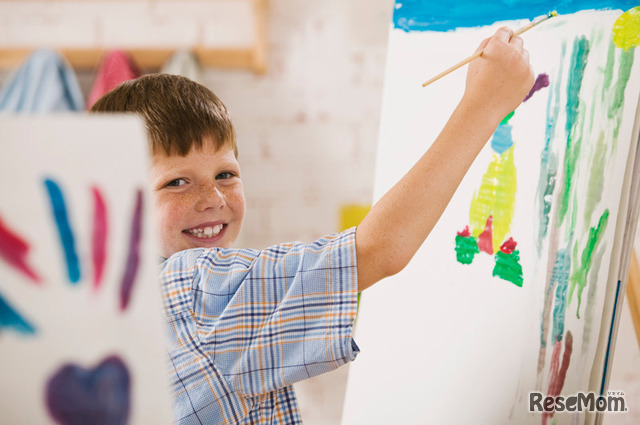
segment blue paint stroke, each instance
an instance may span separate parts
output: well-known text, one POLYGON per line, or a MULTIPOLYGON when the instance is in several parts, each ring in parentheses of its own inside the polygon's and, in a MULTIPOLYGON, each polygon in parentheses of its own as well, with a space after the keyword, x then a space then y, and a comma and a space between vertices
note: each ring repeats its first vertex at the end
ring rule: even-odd
POLYGON ((136 195, 136 202, 132 220, 129 244, 129 250, 123 278, 121 282, 120 291, 120 308, 123 312, 128 307, 130 300, 132 291, 135 281, 140 259, 140 246, 142 227, 143 199, 143 194, 142 190, 138 189, 136 195))
POLYGON ((569 281, 571 261, 571 257, 569 251, 573 237, 571 236, 566 248, 558 251, 552 274, 552 279, 557 285, 554 300, 552 339, 553 343, 561 341, 564 333, 564 326, 567 301, 567 290, 569 285, 569 281))
POLYGON ((501 154, 513 146, 512 133, 512 126, 508 124, 500 124, 495 131, 491 143, 491 148, 499 154, 501 154))
POLYGON ((455 2, 415 0, 397 0, 392 19, 394 28, 403 30, 407 32, 420 31, 447 31, 462 27, 475 27, 489 25, 499 21, 522 19, 532 19, 554 10, 561 14, 569 14, 584 10, 619 9, 625 11, 637 5, 638 0, 539 0, 535 1, 527 0, 496 0, 489 2, 473 0, 459 0, 455 2))
POLYGON ((0 332, 5 328, 10 328, 22 334, 35 334, 36 332, 34 326, 32 325, 21 315, 0 295, 0 332))
POLYGON ((69 281, 76 284, 80 279, 80 271, 79 262, 75 247, 74 235, 70 225, 65 202, 63 194, 59 186, 53 179, 46 178, 45 183, 49 196, 53 214, 59 233, 60 239, 65 255, 69 281))

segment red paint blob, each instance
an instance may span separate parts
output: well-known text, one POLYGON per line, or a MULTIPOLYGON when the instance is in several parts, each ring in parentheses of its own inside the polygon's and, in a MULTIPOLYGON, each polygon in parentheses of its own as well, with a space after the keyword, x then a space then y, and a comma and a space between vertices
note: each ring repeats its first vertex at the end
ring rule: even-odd
POLYGON ((6 226, 0 217, 0 256, 10 265, 35 282, 40 282, 40 278, 32 268, 27 264, 26 257, 30 248, 27 242, 23 240, 20 236, 6 226))
POLYGON ((457 235, 464 237, 469 237, 471 235, 469 230, 468 226, 465 226, 464 230, 460 231, 462 232, 457 232, 457 235))
POLYGON ((515 249, 518 243, 514 241, 513 238, 510 238, 502 244, 500 248, 501 251, 506 254, 512 254, 515 249))
POLYGON ((480 250, 481 251, 486 253, 492 255, 494 254, 492 242, 492 216, 489 216, 486 222, 486 225, 484 230, 478 237, 477 243, 480 250))

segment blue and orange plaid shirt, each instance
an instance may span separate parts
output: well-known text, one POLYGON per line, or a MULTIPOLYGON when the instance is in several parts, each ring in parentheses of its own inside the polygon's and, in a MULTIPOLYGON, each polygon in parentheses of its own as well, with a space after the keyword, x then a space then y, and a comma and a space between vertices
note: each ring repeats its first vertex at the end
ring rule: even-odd
POLYGON ((298 243, 280 244, 261 251, 248 249, 191 249, 175 254, 163 263, 162 278, 168 335, 174 419, 178 424, 300 424, 301 420, 292 384, 332 370, 353 360, 359 351, 352 338, 357 305, 357 283, 355 227, 342 233, 324 237, 308 245, 298 243))

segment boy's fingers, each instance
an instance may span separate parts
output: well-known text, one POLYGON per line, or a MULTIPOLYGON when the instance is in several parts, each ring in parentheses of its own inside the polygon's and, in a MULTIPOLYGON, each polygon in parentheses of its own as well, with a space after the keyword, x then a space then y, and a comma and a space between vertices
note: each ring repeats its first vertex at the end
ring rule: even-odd
POLYGON ((501 40, 507 43, 509 42, 513 35, 513 30, 507 27, 501 27, 501 28, 497 30, 493 37, 494 37, 499 40, 501 40))
POLYGON ((483 40, 478 47, 475 52, 476 53, 481 50, 485 48, 489 42, 490 40, 490 38, 487 38, 483 40))
POLYGON ((519 36, 516 36, 512 37, 509 43, 518 51, 521 52, 523 52, 523 40, 519 36))

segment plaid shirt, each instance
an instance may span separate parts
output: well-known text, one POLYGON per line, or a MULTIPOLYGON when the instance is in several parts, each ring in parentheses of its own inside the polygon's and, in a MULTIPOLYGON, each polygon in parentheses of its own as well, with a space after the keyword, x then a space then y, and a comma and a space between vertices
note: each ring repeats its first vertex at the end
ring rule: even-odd
POLYGON ((300 424, 301 420, 292 384, 319 374, 330 371, 353 360, 359 351, 352 338, 357 300, 357 277, 355 243, 355 227, 342 233, 324 237, 308 245, 294 243, 277 245, 263 250, 210 248, 185 250, 174 255, 163 264, 162 278, 168 335, 174 419, 178 424, 300 424))

